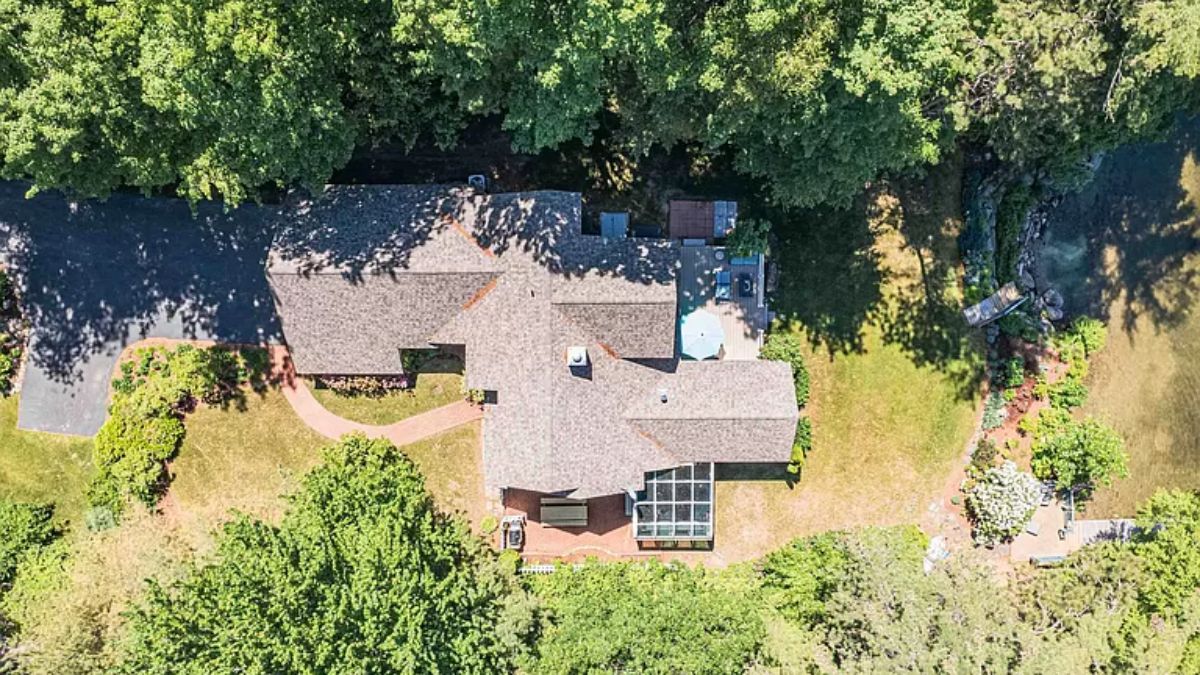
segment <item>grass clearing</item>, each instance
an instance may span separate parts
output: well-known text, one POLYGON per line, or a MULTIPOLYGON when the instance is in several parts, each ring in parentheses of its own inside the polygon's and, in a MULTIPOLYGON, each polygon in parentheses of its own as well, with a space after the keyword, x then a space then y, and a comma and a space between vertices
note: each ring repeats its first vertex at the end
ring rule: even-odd
POLYGON ((16 395, 0 399, 0 495, 17 501, 50 502, 55 504, 57 518, 75 523, 81 522, 84 509, 84 492, 91 469, 92 443, 90 439, 46 433, 23 431, 16 428, 19 401, 16 395))
POLYGON ((369 425, 386 425, 461 400, 464 395, 460 361, 449 359, 434 359, 417 375, 415 385, 410 389, 392 391, 380 396, 350 395, 319 386, 312 380, 308 380, 309 387, 317 401, 329 411, 343 418, 369 425))
POLYGON ((1195 303, 1200 294, 1200 118, 1180 125, 1166 142, 1128 147, 1110 154, 1094 182, 1079 194, 1069 197, 1052 212, 1040 272, 1051 284, 1062 289, 1070 310, 1104 317, 1108 324, 1108 347, 1093 359, 1088 380, 1089 397, 1081 412, 1105 420, 1124 436, 1129 457, 1129 477, 1097 491, 1087 508, 1087 517, 1131 516, 1142 502, 1160 488, 1200 489, 1200 322, 1195 303))
POLYGON ((788 486, 782 466, 771 469, 728 466, 717 474, 717 553, 728 562, 751 558, 799 536, 841 528, 918 522, 960 460, 974 427, 983 363, 982 346, 963 324, 959 310, 957 235, 960 220, 960 165, 950 161, 920 183, 901 185, 872 195, 853 210, 812 213, 790 225, 778 254, 781 264, 781 283, 775 306, 788 329, 796 330, 809 341, 812 396, 806 412, 813 419, 814 447, 798 483, 788 486))
POLYGON ((163 509, 176 508, 180 517, 206 529, 223 518, 234 509, 273 521, 284 508, 283 496, 294 491, 303 475, 321 461, 320 449, 331 442, 303 424, 279 390, 271 388, 262 395, 247 393, 244 411, 233 407, 202 407, 187 417, 185 438, 177 457, 171 463, 172 483, 163 509))
POLYGON ((482 466, 482 446, 480 434, 481 422, 474 422, 424 440, 401 447, 401 451, 414 461, 425 476, 426 486, 442 510, 464 515, 477 530, 482 519, 487 513, 487 507, 482 466))

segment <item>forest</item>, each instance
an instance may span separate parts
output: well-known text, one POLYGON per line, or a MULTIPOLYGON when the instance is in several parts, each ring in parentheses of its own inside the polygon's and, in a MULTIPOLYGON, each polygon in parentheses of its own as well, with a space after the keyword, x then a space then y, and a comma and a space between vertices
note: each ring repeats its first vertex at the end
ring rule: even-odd
POLYGON ((599 146, 632 162, 657 149, 681 149, 694 167, 728 166, 760 186, 763 197, 783 207, 846 203, 869 182, 933 165, 960 143, 1059 187, 1083 180, 1093 153, 1163 131, 1180 111, 1196 110, 1200 69, 1200 6, 1188 0, 734 0, 706 4, 679 0, 393 0, 3 0, 0 7, 0 170, 6 178, 30 180, 34 191, 55 187, 88 197, 126 188, 234 203, 262 198, 264 188, 322 184, 356 152, 386 143, 454 148, 466 126, 484 119, 501 127, 517 153, 599 146))

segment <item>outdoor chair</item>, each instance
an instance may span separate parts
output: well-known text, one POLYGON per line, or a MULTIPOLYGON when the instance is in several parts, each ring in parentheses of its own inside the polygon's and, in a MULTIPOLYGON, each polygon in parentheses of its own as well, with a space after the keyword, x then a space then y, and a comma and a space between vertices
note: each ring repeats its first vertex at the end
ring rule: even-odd
POLYGON ((731 272, 727 270, 719 270, 716 274, 716 278, 714 296, 716 300, 727 300, 731 299, 731 272))

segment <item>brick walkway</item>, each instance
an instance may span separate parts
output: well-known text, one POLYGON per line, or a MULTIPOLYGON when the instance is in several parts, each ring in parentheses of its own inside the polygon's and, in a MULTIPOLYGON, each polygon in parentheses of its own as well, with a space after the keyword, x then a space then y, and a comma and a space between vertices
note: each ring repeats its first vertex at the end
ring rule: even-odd
POLYGON ((279 383, 283 394, 299 418, 308 426, 322 435, 335 440, 349 433, 360 432, 371 438, 386 438, 396 445, 401 446, 416 442, 462 425, 482 418, 482 407, 463 400, 387 425, 369 425, 351 421, 335 415, 319 404, 302 379, 296 376, 286 347, 276 346, 271 348, 272 371, 279 383))

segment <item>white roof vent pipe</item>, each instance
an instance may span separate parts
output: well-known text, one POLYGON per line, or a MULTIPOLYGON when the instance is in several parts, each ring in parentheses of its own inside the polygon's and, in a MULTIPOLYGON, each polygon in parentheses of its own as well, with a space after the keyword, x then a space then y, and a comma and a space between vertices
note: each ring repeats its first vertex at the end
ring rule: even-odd
POLYGON ((582 368, 588 366, 588 356, 586 347, 580 346, 571 346, 567 352, 567 365, 571 368, 582 368))
POLYGON ((658 393, 660 401, 664 404, 668 402, 668 391, 665 387, 661 389, 659 389, 658 393))

